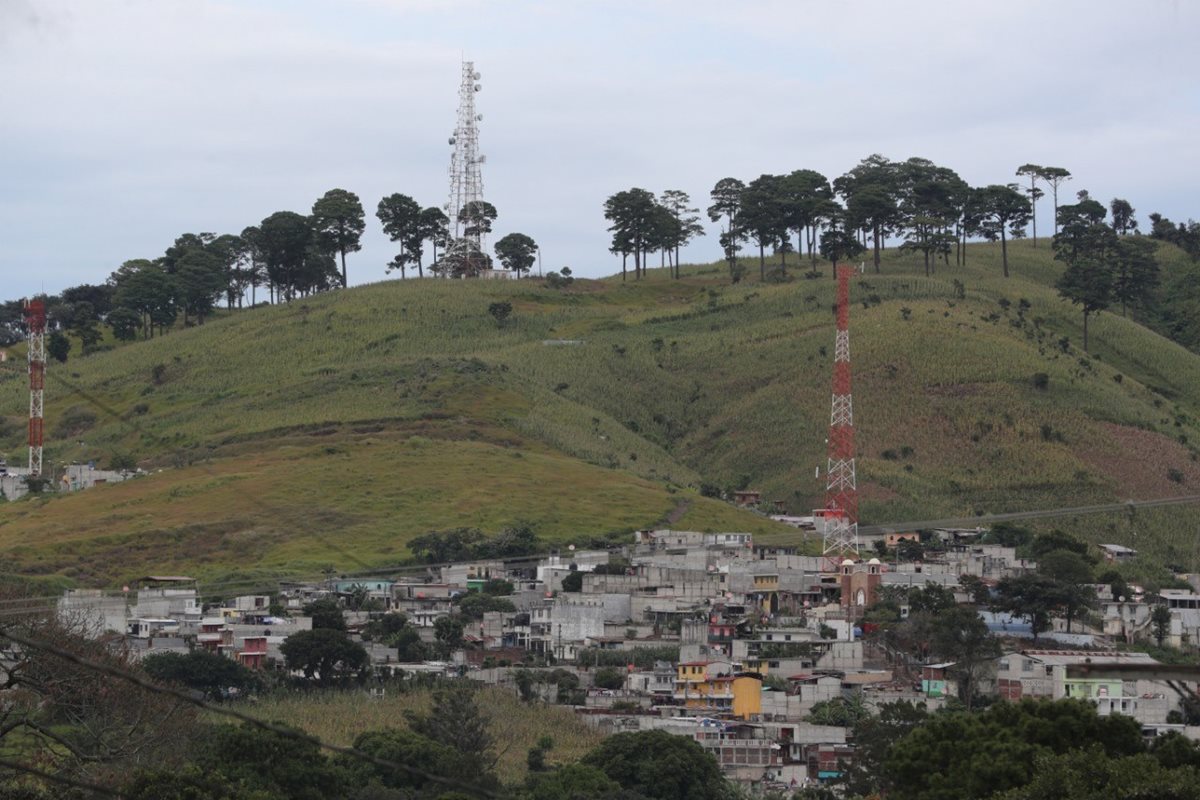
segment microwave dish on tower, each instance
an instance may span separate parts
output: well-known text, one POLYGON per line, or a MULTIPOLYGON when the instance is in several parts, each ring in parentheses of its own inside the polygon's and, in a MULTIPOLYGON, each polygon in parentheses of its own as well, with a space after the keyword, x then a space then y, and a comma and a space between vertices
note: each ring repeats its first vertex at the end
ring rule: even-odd
POLYGON ((480 73, 475 70, 473 62, 464 62, 461 67, 457 125, 448 142, 453 147, 449 171, 450 195, 446 205, 451 241, 443 259, 443 274, 461 277, 478 274, 481 270, 490 268, 490 260, 485 251, 485 227, 463 215, 464 210, 477 209, 483 202, 483 186, 481 166, 486 160, 479 152, 479 124, 484 116, 476 111, 475 94, 481 91, 480 73))

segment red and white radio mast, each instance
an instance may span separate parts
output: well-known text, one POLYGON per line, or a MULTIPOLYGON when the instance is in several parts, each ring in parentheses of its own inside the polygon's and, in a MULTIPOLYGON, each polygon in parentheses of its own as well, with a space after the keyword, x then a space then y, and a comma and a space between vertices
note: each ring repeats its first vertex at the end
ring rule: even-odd
POLYGON ((28 353, 30 384, 29 445, 29 473, 31 477, 40 477, 42 472, 42 460, 44 435, 43 398, 46 361, 45 340, 46 314, 44 302, 40 298, 25 302, 24 313, 28 334, 28 353))
POLYGON ((857 556, 859 552, 858 531, 858 500, 856 482, 853 407, 851 385, 851 367, 849 337, 849 281, 855 271, 853 266, 835 266, 837 280, 836 333, 834 367, 832 385, 832 407, 827 452, 827 480, 825 508, 813 513, 816 518, 824 520, 823 552, 828 564, 834 567, 850 554, 857 556))

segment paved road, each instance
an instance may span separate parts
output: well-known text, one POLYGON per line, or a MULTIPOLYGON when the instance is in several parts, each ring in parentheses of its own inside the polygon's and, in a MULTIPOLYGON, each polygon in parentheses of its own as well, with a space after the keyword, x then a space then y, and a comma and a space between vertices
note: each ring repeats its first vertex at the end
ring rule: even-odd
POLYGON ((1187 496, 1101 505, 1006 513, 976 516, 905 522, 865 526, 860 526, 859 533, 865 535, 881 534, 888 531, 925 529, 944 527, 971 527, 996 522, 1128 511, 1132 509, 1151 508, 1196 503, 1200 503, 1200 495, 1187 495, 1187 496))

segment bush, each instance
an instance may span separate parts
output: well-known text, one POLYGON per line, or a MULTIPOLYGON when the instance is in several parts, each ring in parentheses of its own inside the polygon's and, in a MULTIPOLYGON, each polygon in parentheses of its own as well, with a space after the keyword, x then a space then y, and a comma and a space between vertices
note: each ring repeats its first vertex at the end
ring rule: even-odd
POLYGON ((260 684, 258 676, 250 670, 230 658, 203 650, 196 650, 186 654, 166 652, 149 655, 141 661, 142 667, 151 678, 167 683, 179 684, 203 693, 210 699, 222 697, 228 690, 246 691, 257 688, 260 684))
POLYGON ((1041 391, 1047 390, 1049 385, 1049 375, 1044 372, 1037 372, 1032 377, 1031 381, 1034 388, 1041 391))
POLYGON ((598 688, 612 690, 617 690, 623 688, 625 684, 625 674, 619 668, 613 667, 603 667, 597 670, 593 678, 593 684, 598 688))

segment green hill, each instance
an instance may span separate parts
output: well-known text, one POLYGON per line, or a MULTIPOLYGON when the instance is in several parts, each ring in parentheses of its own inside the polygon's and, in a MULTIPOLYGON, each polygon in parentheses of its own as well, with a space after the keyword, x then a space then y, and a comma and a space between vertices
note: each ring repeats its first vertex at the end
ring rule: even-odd
MULTIPOLYGON (((523 520, 549 541, 581 544, 656 523, 695 529, 738 529, 784 540, 795 532, 700 494, 701 486, 757 488, 798 514, 820 505, 831 365, 833 281, 806 278, 792 266, 788 281, 759 283, 757 262, 747 262, 749 279, 730 286, 723 266, 693 267, 678 282, 655 271, 644 281, 579 281, 564 291, 531 282, 392 281, 237 313, 155 339, 53 366, 47 396, 48 464, 129 455, 154 474, 73 496, 27 500, 0 506, 0 549, 10 570, 102 584, 148 571, 189 570, 208 577, 376 567, 406 558, 405 541, 426 530, 470 526, 490 531, 523 520), (514 312, 502 327, 487 312, 494 301, 510 301, 514 312)), ((998 245, 972 245, 967 267, 941 266, 927 278, 918 260, 888 252, 881 274, 865 273, 852 289, 852 341, 863 522, 875 523, 1190 494, 1200 488, 1200 356, 1115 313, 1093 320, 1091 355, 1079 351, 1081 318, 1050 287, 1059 270, 1046 244, 1010 243, 1011 279, 1001 277, 998 245)), ((1175 509, 1130 519, 1059 521, 1088 536, 1128 541, 1168 559, 1192 561, 1191 512, 1175 509)), ((23 435, 24 376, 14 369, 0 377, 0 408, 11 410, 0 433, 14 461, 23 435)))

